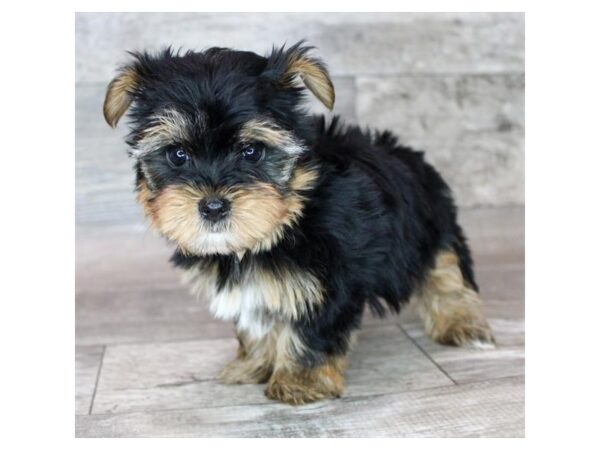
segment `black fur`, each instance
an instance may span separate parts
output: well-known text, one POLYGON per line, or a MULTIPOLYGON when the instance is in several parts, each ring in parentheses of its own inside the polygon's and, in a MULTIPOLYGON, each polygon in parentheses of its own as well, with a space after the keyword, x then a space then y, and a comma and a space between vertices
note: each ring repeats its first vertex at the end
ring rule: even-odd
MULTIPOLYGON (((207 113, 210 132, 196 135, 190 142, 181 143, 195 158, 185 170, 174 171, 165 164, 163 153, 146 156, 146 168, 156 188, 185 182, 242 185, 256 178, 276 184, 282 192, 288 188, 275 177, 287 157, 274 148, 259 166, 251 166, 239 160, 232 137, 242 124, 253 117, 266 114, 295 135, 308 149, 296 166, 318 167, 319 175, 315 188, 305 194, 308 200, 298 225, 286 230, 284 239, 269 251, 246 255, 240 262, 235 255, 186 255, 178 250, 171 260, 179 267, 218 264, 220 287, 236 283, 248 266, 257 265, 277 273, 283 268, 294 270, 303 269, 315 274, 325 287, 325 302, 320 308, 294 324, 309 351, 303 356, 304 365, 313 366, 329 356, 346 353, 351 331, 359 326, 366 305, 382 316, 388 308, 397 313, 419 285, 438 252, 450 248, 458 254, 464 279, 476 288, 468 246, 456 218, 456 211, 449 188, 435 169, 424 160, 423 154, 401 145, 390 132, 372 132, 341 125, 337 117, 328 125, 324 118, 307 115, 302 108, 303 88, 280 83, 290 52, 308 53, 308 49, 300 43, 288 49, 275 50, 270 57, 216 48, 202 53, 176 54, 169 50, 158 55, 136 54, 133 66, 141 78, 140 86, 133 92, 132 127, 129 142, 134 148, 153 113, 174 105, 192 121, 199 110, 207 113)), ((144 177, 138 162, 138 181, 144 177)))
MULTIPOLYGON (((243 258, 239 270, 254 264, 276 271, 283 266, 310 270, 318 276, 326 287, 326 303, 317 313, 295 323, 311 352, 303 356, 307 365, 316 365, 324 357, 346 352, 350 332, 358 327, 366 304, 376 313, 383 316, 386 310, 381 300, 394 312, 399 312, 432 264, 435 256, 441 249, 454 249, 459 256, 463 275, 470 284, 476 287, 469 250, 460 226, 456 223, 456 210, 448 187, 433 167, 424 161, 423 154, 397 144, 397 139, 388 132, 371 134, 356 127, 343 128, 336 117, 328 127, 322 117, 315 122, 316 138, 305 164, 318 163, 321 169, 318 186, 308 194, 309 201, 299 225, 287 231, 285 239, 271 251, 243 258)), ((208 259, 218 261, 223 284, 232 278, 236 270, 237 260, 234 256, 213 256, 208 259)), ((206 257, 186 256, 177 251, 172 259, 176 266, 188 267, 201 261, 206 262, 206 257)))

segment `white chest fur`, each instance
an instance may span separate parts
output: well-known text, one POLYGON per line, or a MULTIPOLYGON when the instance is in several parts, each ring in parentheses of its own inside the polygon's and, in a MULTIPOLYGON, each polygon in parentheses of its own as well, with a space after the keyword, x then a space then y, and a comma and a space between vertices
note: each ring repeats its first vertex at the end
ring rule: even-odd
POLYGON ((283 269, 275 272, 254 266, 244 271, 239 282, 228 284, 219 291, 217 281, 217 266, 201 268, 195 267, 186 271, 185 278, 191 282, 193 291, 199 296, 207 299, 210 303, 210 311, 217 318, 236 321, 238 329, 245 331, 250 336, 257 339, 265 335, 277 321, 288 322, 295 320, 308 313, 322 301, 323 295, 321 284, 314 275, 306 271, 283 269))
POLYGON ((252 282, 248 282, 243 285, 231 289, 225 288, 210 299, 210 311, 216 317, 225 320, 236 320, 238 329, 243 330, 252 338, 258 339, 267 334, 273 325, 275 319, 267 305, 266 306, 265 295, 261 287, 252 282))

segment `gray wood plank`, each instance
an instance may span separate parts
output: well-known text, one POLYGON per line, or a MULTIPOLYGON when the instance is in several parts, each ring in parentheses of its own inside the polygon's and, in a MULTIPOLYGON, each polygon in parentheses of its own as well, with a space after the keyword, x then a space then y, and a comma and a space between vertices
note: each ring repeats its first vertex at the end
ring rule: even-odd
POLYGON ((160 238, 137 226, 100 228, 79 228, 76 241, 76 342, 80 345, 91 345, 140 342, 150 342, 160 340, 186 340, 200 338, 231 337, 233 333, 231 324, 213 320, 208 311, 208 302, 204 299, 198 299, 189 292, 189 287, 182 284, 177 270, 168 262, 172 249, 160 238))
POLYGON ((158 320, 142 322, 129 322, 76 324, 76 342, 80 345, 105 345, 135 343, 170 342, 176 342, 193 339, 208 339, 234 337, 234 329, 232 323, 216 321, 208 322, 198 322, 191 318, 187 320, 158 320))
POLYGON ((75 414, 88 414, 90 410, 91 404, 103 353, 105 347, 99 346, 76 346, 75 351, 75 414))
POLYGON ((523 266, 519 267, 514 266, 509 268, 487 269, 478 269, 476 273, 476 278, 480 288, 480 293, 486 307, 498 306, 499 310, 495 309, 489 313, 503 312, 507 308, 516 307, 515 313, 522 313, 524 307, 523 302, 525 291, 525 275, 523 266), (518 301, 519 305, 513 305, 513 301, 518 301))
POLYGON ((512 206, 468 208, 459 208, 459 222, 464 229, 471 246, 475 263, 476 274, 482 270, 488 268, 497 269, 509 266, 524 267, 525 257, 525 206, 514 205, 512 206))
MULTIPOLYGON (((236 346, 234 338, 198 341, 108 346, 105 355, 102 373, 95 398, 93 414, 152 410, 267 403, 271 402, 263 394, 264 386, 258 385, 236 386, 225 386, 215 381, 216 375, 225 364, 234 358, 236 346)), ((350 355, 345 396, 350 397, 396 392, 450 384, 453 383, 395 326, 362 331, 355 349, 350 355)))
POLYGON ((165 321, 177 321, 188 320, 198 323, 213 321, 208 309, 208 301, 196 297, 184 286, 148 288, 139 287, 101 290, 84 290, 79 292, 77 296, 78 313, 77 318, 78 323, 84 324, 142 322, 165 321))
POLYGON ((372 395, 420 389, 428 387, 450 384, 450 380, 439 371, 402 333, 398 333, 395 326, 380 326, 376 328, 365 329, 358 332, 356 346, 349 356, 349 365, 347 371, 347 387, 345 395, 349 397, 354 396, 372 395))
POLYGON ((76 82, 105 82, 111 78, 117 65, 125 61, 125 50, 155 50, 170 45, 187 49, 201 49, 213 46, 228 47, 254 51, 261 55, 267 53, 273 45, 289 44, 305 38, 319 48, 318 53, 325 61, 334 75, 417 73, 473 73, 524 72, 524 13, 393 13, 380 13, 121 13, 77 13, 76 18, 76 82))
POLYGON ((213 319, 208 310, 208 301, 204 299, 196 299, 184 286, 166 287, 145 287, 141 285, 137 287, 102 290, 98 288, 77 292, 76 301, 76 340, 79 345, 95 345, 192 339, 230 337, 234 336, 232 323, 213 319))
POLYGON ((130 288, 142 289, 181 288, 180 277, 168 261, 173 251, 172 247, 168 246, 162 238, 153 234, 144 227, 129 226, 125 227, 97 227, 92 229, 83 227, 78 228, 76 234, 76 292, 97 290, 104 292, 130 288))
POLYGON ((524 320, 489 318, 490 325, 494 332, 497 342, 495 349, 486 350, 471 348, 443 346, 432 341, 426 336, 420 323, 416 322, 402 322, 402 327, 406 332, 418 345, 430 357, 457 383, 462 383, 499 378, 510 376, 524 375, 525 358, 524 343, 524 320))
POLYGON ((523 204, 524 198, 524 75, 483 75, 471 76, 455 75, 428 77, 382 76, 357 77, 357 113, 360 125, 388 129, 399 135, 404 143, 412 147, 425 151, 426 159, 438 169, 454 192, 458 204, 465 206, 497 204, 523 204))
POLYGON ((201 408, 167 411, 148 411, 123 414, 110 414, 76 417, 76 436, 81 437, 307 437, 524 437, 524 377, 512 377, 502 379, 462 385, 455 385, 387 395, 347 398, 298 407, 276 404, 214 408, 201 408))
POLYGON ((102 108, 106 86, 98 84, 90 86, 76 86, 75 180, 76 186, 76 223, 85 223, 142 223, 143 217, 141 209, 135 202, 133 161, 127 157, 127 147, 123 140, 127 132, 127 126, 120 126, 115 131, 106 124, 102 115, 102 108))

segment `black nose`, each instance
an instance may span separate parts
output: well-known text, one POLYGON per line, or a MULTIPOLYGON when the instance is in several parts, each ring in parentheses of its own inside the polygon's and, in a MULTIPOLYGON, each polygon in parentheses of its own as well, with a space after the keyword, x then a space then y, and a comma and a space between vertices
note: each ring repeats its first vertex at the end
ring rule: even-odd
POLYGON ((215 222, 225 217, 229 211, 229 202, 225 199, 211 198, 213 199, 205 199, 199 202, 199 210, 202 217, 209 221, 215 222))

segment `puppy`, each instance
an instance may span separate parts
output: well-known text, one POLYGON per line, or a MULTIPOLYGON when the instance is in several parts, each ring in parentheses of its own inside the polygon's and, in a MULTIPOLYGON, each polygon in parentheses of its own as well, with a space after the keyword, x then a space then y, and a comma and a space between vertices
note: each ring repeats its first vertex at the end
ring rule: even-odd
POLYGON ((435 169, 424 161, 423 154, 401 145, 390 132, 371 132, 308 114, 302 104, 307 89, 330 110, 334 106, 335 91, 324 63, 310 54, 312 49, 302 43, 273 50, 268 56, 222 48, 179 54, 168 49, 158 54, 135 53, 108 86, 104 106, 104 118, 113 128, 128 110, 131 129, 127 142, 135 162, 137 197, 152 227, 178 247, 171 261, 183 271, 196 292, 209 300, 214 317, 235 321, 239 346, 236 358, 218 376, 223 383, 267 383, 265 394, 272 399, 296 405, 341 395, 344 387, 344 369, 353 331, 358 329, 366 306, 379 315, 398 311, 412 299, 422 317, 426 332, 436 342, 452 345, 492 346, 494 339, 484 316, 467 243, 458 221, 450 189, 435 169))

